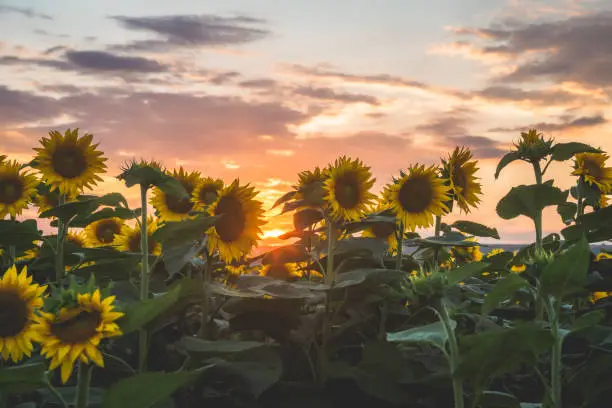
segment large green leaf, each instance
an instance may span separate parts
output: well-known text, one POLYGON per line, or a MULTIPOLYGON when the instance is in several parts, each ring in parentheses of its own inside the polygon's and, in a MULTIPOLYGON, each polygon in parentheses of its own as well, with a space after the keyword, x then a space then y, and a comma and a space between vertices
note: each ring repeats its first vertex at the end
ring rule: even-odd
POLYGON ((567 225, 571 224, 574 220, 577 212, 577 204, 572 202, 568 202, 561 204, 557 207, 557 211, 561 218, 563 223, 567 225))
POLYGON ((543 294, 551 295, 559 299, 567 295, 581 290, 585 283, 590 261, 591 253, 589 244, 584 236, 581 240, 565 252, 559 255, 549 264, 545 267, 540 278, 540 288, 543 294))
POLYGON ((464 265, 458 268, 452 270, 448 272, 447 277, 447 281, 449 285, 455 285, 475 275, 480 274, 486 270, 491 264, 484 262, 473 262, 464 265))
POLYGON ((208 229, 213 226, 218 217, 213 216, 201 215, 195 218, 176 222, 167 222, 153 233, 153 239, 161 243, 164 248, 172 246, 178 246, 195 241, 201 240, 208 229))
POLYGON ((45 375, 46 369, 46 365, 42 362, 31 363, 27 363, 10 367, 6 367, 0 368, 0 390, 7 390, 14 393, 31 391, 41 387, 46 383, 45 375))
POLYGON ((540 185, 524 185, 512 188, 510 192, 504 197, 500 201, 497 206, 497 212, 500 217, 507 220, 515 218, 521 215, 534 219, 539 212, 547 206, 558 205, 565 203, 569 193, 563 191, 558 188, 548 184, 542 184, 540 185))
POLYGON ((78 201, 74 201, 57 206, 44 212, 39 216, 42 218, 56 217, 62 220, 67 221, 76 216, 79 215, 84 217, 92 213, 101 206, 115 207, 122 205, 127 208, 128 206, 126 199, 119 193, 110 193, 103 196, 82 196, 78 201))
POLYGON ((192 356, 196 356, 200 358, 206 357, 225 356, 269 346, 264 343, 252 341, 222 340, 214 341, 209 341, 194 337, 184 337, 176 344, 177 348, 192 356))
POLYGON ((492 237, 490 238, 500 239, 497 229, 486 226, 475 222, 467 221, 455 221, 451 226, 456 229, 466 234, 472 235, 480 237, 492 237))
MULTIPOLYGON (((440 322, 436 322, 431 324, 417 327, 404 331, 392 333, 387 333, 387 340, 390 342, 417 344, 427 344, 438 348, 446 352, 446 344, 448 340, 448 337, 443 324, 440 322)), ((457 324, 453 319, 451 323, 453 330, 456 328, 457 324)))
POLYGON ((155 404, 160 402, 168 398, 177 390, 193 381, 201 375, 201 371, 193 372, 178 372, 174 373, 152 372, 139 374, 122 380, 112 385, 105 396, 102 404, 102 408, 150 408, 155 404))
POLYGON ((568 143, 558 143, 552 147, 552 159, 556 161, 563 161, 567 160, 571 158, 576 154, 589 152, 590 153, 599 153, 602 151, 584 143, 574 142, 570 142, 568 143))
POLYGON ((521 408, 520 401, 513 395, 501 392, 493 391, 484 391, 478 401, 478 408, 521 408))
MULTIPOLYGON (((112 208, 110 207, 105 207, 93 213, 81 214, 77 215, 70 223, 70 227, 83 228, 96 221, 109 218, 118 218, 128 220, 139 217, 141 213, 141 209, 131 209, 123 207, 112 208)), ((57 225, 57 221, 55 220, 50 224, 53 226, 57 225)))
POLYGON ((511 274, 498 281, 492 291, 488 293, 484 300, 484 303, 482 309, 482 313, 485 315, 496 308, 503 302, 508 300, 514 296, 516 292, 523 288, 529 287, 529 283, 518 274, 511 274))
POLYGON ((518 160, 520 159, 520 155, 516 152, 510 152, 505 155, 500 161, 496 169, 495 176, 496 180, 498 178, 502 170, 508 165, 514 161, 518 160))
POLYGON ((296 212, 293 216, 293 222, 295 230, 301 231, 313 225, 322 220, 324 216, 322 211, 318 209, 308 208, 296 212))
POLYGON ((34 247, 34 241, 40 240, 42 236, 37 226, 37 222, 34 220, 26 220, 22 222, 10 220, 0 220, 0 246, 7 248, 12 245, 15 246, 16 250, 21 252, 34 247))

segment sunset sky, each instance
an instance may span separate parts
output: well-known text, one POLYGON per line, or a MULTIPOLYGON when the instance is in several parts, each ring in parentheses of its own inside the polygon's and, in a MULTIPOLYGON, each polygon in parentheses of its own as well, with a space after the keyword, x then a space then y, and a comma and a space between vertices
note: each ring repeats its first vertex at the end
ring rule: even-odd
MULTIPOLYGON (((123 161, 136 157, 160 159, 169 169, 180 165, 229 182, 235 178, 254 184, 267 208, 296 181, 296 173, 316 165, 323 166, 342 154, 360 158, 373 168, 377 191, 404 167, 416 162, 433 164, 459 144, 469 146, 479 160, 485 195, 481 208, 469 215, 454 214, 452 218, 469 219, 498 227, 505 243, 532 241, 532 226, 524 218, 505 223, 495 215, 495 205, 511 186, 534 181, 527 165, 513 163, 498 180, 492 179, 497 162, 524 128, 535 126, 558 141, 582 141, 612 152, 612 0, 529 1, 525 0, 223 0, 117 0, 95 1, 69 0, 0 0, 0 152, 24 161, 32 158, 32 149, 49 130, 77 127, 94 135, 109 159, 109 172, 99 192, 121 191, 136 205, 137 189, 126 190, 115 178, 123 161)), ((269 238, 291 228, 291 219, 271 216, 265 234, 270 245, 277 242, 269 238)), ((570 163, 552 166, 550 174, 562 188, 570 186, 570 163)), ((546 213, 545 230, 558 231, 560 223, 554 211, 546 213)))

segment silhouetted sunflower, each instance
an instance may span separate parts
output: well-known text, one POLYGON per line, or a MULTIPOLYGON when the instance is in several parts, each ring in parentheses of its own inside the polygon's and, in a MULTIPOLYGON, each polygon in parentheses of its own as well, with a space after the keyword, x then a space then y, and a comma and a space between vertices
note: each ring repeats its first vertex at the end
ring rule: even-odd
POLYGON ((575 161, 573 175, 580 176, 590 185, 596 186, 602 193, 606 194, 612 192, 612 167, 604 167, 609 157, 607 154, 601 153, 581 153, 575 155, 575 161))
POLYGON ((99 144, 92 144, 93 135, 89 134, 79 137, 77 129, 72 130, 68 129, 63 135, 56 131, 51 131, 48 138, 43 138, 39 141, 43 147, 34 149, 37 153, 35 160, 35 166, 40 172, 43 178, 52 190, 59 190, 60 194, 72 196, 77 196, 82 189, 92 187, 103 179, 98 175, 105 172, 106 168, 105 162, 107 159, 103 157, 103 152, 96 150, 99 144))
POLYGON ((239 185, 239 180, 236 180, 222 190, 217 200, 209 208, 209 215, 220 216, 215 222, 214 227, 208 230, 208 247, 211 254, 218 250, 220 258, 225 262, 229 263, 240 258, 251 251, 256 245, 261 233, 260 227, 265 224, 263 217, 262 203, 254 199, 256 195, 253 187, 239 185))
POLYGON ((91 293, 79 294, 77 298, 78 305, 71 307, 66 307, 61 309, 58 315, 42 312, 34 328, 37 339, 42 345, 41 355, 50 360, 50 371, 60 366, 62 383, 66 383, 71 375, 74 365, 77 360, 85 364, 92 362, 100 367, 104 367, 103 357, 98 347, 102 339, 123 335, 116 321, 125 314, 113 311, 115 296, 110 296, 102 300, 99 289, 91 293))
POLYGON ((370 168, 364 165, 362 161, 358 159, 353 160, 344 156, 337 159, 334 164, 327 169, 328 177, 325 181, 325 188, 326 194, 325 199, 329 205, 331 216, 337 220, 352 221, 359 220, 363 215, 375 197, 370 191, 375 181, 372 175, 370 168))
POLYGON ((4 161, 0 163, 0 220, 7 215, 15 217, 21 214, 23 210, 27 208, 31 198, 35 193, 38 182, 35 176, 25 171, 20 170, 20 164, 15 161, 4 161))
POLYGON ((121 231, 124 222, 125 221, 119 218, 113 217, 96 221, 90 224, 84 229, 86 238, 86 242, 89 247, 96 247, 109 246, 113 244, 115 240, 115 238, 121 231))
POLYGON ((219 179, 214 179, 206 176, 205 178, 201 179, 192 194, 192 200, 194 204, 194 209, 198 211, 204 211, 217 200, 218 196, 224 185, 223 181, 219 179))
POLYGON ((391 207, 406 228, 413 231, 419 228, 426 228, 434 224, 434 216, 442 215, 449 210, 445 203, 449 198, 449 189, 438 176, 435 166, 426 167, 418 164, 410 166, 407 172, 401 178, 386 186, 383 193, 384 199, 389 202, 391 207))
MULTIPOLYGON (((387 241, 388 246, 388 252, 392 254, 396 253, 398 247, 397 232, 398 227, 394 223, 382 222, 377 222, 369 225, 368 228, 363 231, 362 235, 365 237, 372 237, 387 241)), ((374 208, 372 212, 379 212, 384 210, 390 208, 390 204, 385 202, 384 200, 379 200, 376 207, 374 208)))
POLYGON ((318 167, 315 167, 312 171, 310 170, 303 171, 298 174, 298 184, 295 188, 297 192, 296 199, 304 201, 305 206, 310 207, 321 207, 324 203, 324 199, 326 195, 325 182, 329 175, 318 167))
MULTIPOLYGON (((131 227, 127 224, 123 224, 120 233, 115 236, 115 242, 114 244, 119 251, 138 253, 141 252, 141 230, 139 226, 131 227)), ((161 254, 161 244, 154 240, 152 236, 154 232, 158 229, 158 222, 152 217, 148 217, 147 220, 148 248, 148 254, 158 256, 161 254)))
POLYGON ((29 357, 33 350, 32 342, 37 337, 32 329, 35 318, 35 312, 43 306, 43 296, 47 287, 32 283, 32 277, 27 275, 27 267, 24 267, 19 274, 16 267, 12 265, 4 274, 0 281, 0 327, 0 351, 4 360, 20 361, 24 355, 29 357))
POLYGON ((477 162, 472 160, 472 154, 469 149, 457 147, 447 160, 443 160, 443 169, 442 176, 449 181, 453 198, 464 212, 469 213, 471 207, 476 207, 480 202, 479 196, 482 195, 482 187, 475 175, 478 170, 477 162))
POLYGON ((174 170, 171 174, 183 187, 187 191, 187 196, 180 198, 167 194, 159 188, 155 188, 151 199, 151 203, 157 211, 161 221, 180 221, 191 217, 189 213, 193 208, 194 204, 191 198, 194 191, 200 181, 200 172, 187 172, 181 166, 178 171, 174 170))

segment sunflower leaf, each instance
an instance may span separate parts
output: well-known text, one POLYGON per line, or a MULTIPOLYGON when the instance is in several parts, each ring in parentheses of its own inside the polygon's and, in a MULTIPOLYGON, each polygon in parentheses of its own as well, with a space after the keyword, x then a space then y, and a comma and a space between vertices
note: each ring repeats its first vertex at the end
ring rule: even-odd
MULTIPOLYGON (((434 346, 441 350, 445 351, 446 344, 449 339, 443 324, 439 321, 434 323, 417 327, 404 331, 392 333, 387 333, 387 341, 394 343, 427 344, 434 346)), ((451 325, 454 330, 458 324, 453 320, 451 320, 451 325)))
POLYGON ((511 298, 518 291, 529 286, 529 283, 518 274, 511 274, 506 277, 498 281, 494 288, 491 291, 485 298, 481 314, 486 315, 491 311, 498 307, 501 303, 511 298))
POLYGON ((447 277, 447 283, 450 285, 455 285, 473 276, 481 273, 487 269, 492 264, 484 262, 471 262, 460 267, 452 270, 448 272, 447 277))
POLYGON ((489 237, 497 239, 501 239, 497 230, 497 229, 486 226, 475 222, 469 221, 456 221, 450 226, 462 232, 463 233, 480 237, 489 237))
POLYGON ((16 366, 0 368, 0 389, 6 389, 12 392, 27 392, 44 386, 46 380, 45 377, 46 367, 43 361, 39 362, 22 364, 16 366))
POLYGON ((518 152, 511 152, 507 154, 500 160, 500 161, 496 169, 495 176, 496 180, 498 178, 502 170, 508 165, 514 161, 519 160, 520 156, 518 152))
POLYGON ((40 240, 42 237, 40 232, 38 229, 36 220, 26 220, 22 222, 13 220, 0 220, 0 247, 8 248, 13 245, 17 251, 24 251, 35 247, 34 241, 40 240))
POLYGON ((166 247, 178 246, 199 241, 205 236, 207 230, 213 226, 218 216, 201 215, 193 219, 187 219, 182 221, 172 222, 166 222, 152 234, 152 238, 166 247))
POLYGON ((307 208, 297 212, 293 214, 293 222, 295 230, 301 231, 313 225, 320 221, 324 218, 323 212, 319 209, 307 208))
POLYGON ((553 296, 558 299, 582 289, 586 281, 587 274, 590 263, 591 251, 587 239, 583 236, 581 240, 565 252, 555 258, 553 262, 547 265, 540 278, 540 285, 542 293, 553 296))
POLYGON ((289 191, 281 196, 281 197, 277 199, 271 208, 273 209, 286 202, 291 200, 296 196, 297 192, 298 191, 289 191))
POLYGON ((499 216, 506 220, 512 219, 522 215, 535 219, 536 215, 546 207, 556 205, 560 205, 566 202, 569 192, 560 189, 549 184, 543 184, 539 185, 522 185, 517 187, 513 187, 508 194, 499 201, 496 209, 499 216))
POLYGON ((66 222, 74 217, 78 215, 85 216, 89 215, 101 206, 118 207, 121 203, 127 208, 127 200, 119 193, 112 193, 102 196, 82 196, 79 200, 66 203, 50 209, 40 214, 40 218, 47 218, 56 217, 66 222))
MULTIPOLYGON (((124 207, 118 207, 114 208, 106 207, 93 213, 83 214, 78 214, 70 223, 70 227, 83 228, 92 223, 103 219, 112 218, 119 218, 124 220, 128 220, 140 217, 141 213, 141 208, 131 209, 124 207)), ((51 221, 51 226, 57 226, 57 220, 51 221)))
POLYGON ((567 225, 571 224, 574 220, 577 212, 577 204, 572 202, 567 202, 557 206, 557 212, 561 217, 563 223, 567 225))
POLYGON ((576 142, 572 142, 568 143, 560 143, 553 146, 552 150, 552 154, 551 158, 556 161, 565 161, 571 159, 575 154, 584 153, 601 153, 601 150, 593 147, 587 144, 576 142))

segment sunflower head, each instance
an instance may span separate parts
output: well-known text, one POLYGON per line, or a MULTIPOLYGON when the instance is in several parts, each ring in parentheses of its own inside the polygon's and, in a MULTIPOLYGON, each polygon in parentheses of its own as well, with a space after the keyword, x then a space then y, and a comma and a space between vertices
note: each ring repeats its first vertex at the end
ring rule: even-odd
POLYGON ((0 279, 0 325, 0 352, 4 360, 20 361, 24 355, 29 357, 33 350, 32 342, 36 338, 33 324, 36 317, 36 311, 43 306, 43 296, 47 287, 32 283, 32 277, 27 275, 27 266, 18 272, 16 266, 11 266, 0 279))
POLYGON ((530 129, 526 132, 521 132, 521 139, 517 142, 513 143, 517 152, 522 159, 532 162, 539 162, 539 161, 552 153, 553 139, 544 140, 544 134, 535 129, 530 129))
POLYGON ((264 276, 279 280, 288 280, 297 278, 301 276, 301 274, 298 270, 297 265, 292 263, 280 263, 274 264, 265 265, 261 271, 261 275, 264 276))
POLYGON ((524 264, 521 264, 517 265, 513 265, 511 268, 511 272, 517 273, 521 273, 525 271, 526 269, 526 265, 524 264))
POLYGON ((40 142, 42 147, 33 149, 37 152, 34 160, 35 166, 39 171, 46 182, 51 186, 52 190, 59 190, 60 194, 75 196, 84 188, 90 188, 103 179, 98 175, 106 171, 105 159, 101 151, 97 150, 98 144, 92 144, 93 137, 90 133, 79 137, 77 129, 72 130, 68 129, 63 136, 57 131, 51 131, 48 138, 42 138, 40 142))
POLYGON ((470 207, 476 207, 480 202, 479 196, 482 195, 482 187, 475 175, 478 169, 476 160, 471 160, 473 156, 470 150, 464 147, 457 147, 449 156, 447 160, 442 160, 443 167, 442 170, 442 176, 449 181, 451 189, 452 197, 457 203, 461 210, 467 213, 470 213, 470 207))
POLYGON ((248 185, 244 186, 239 186, 239 180, 235 180, 221 191, 217 199, 208 209, 209 214, 218 217, 215 222, 214 227, 208 230, 208 249, 211 254, 218 251, 221 259, 227 263, 240 259, 255 247, 261 233, 261 226, 265 224, 263 217, 264 212, 261 201, 255 200, 256 193, 253 187, 248 185))
POLYGON ((178 170, 174 170, 170 175, 177 180, 188 194, 182 198, 172 194, 168 194, 159 188, 155 188, 152 196, 151 203, 155 208, 159 214, 159 218, 163 221, 180 221, 193 217, 190 213, 193 210, 194 204, 191 198, 193 193, 200 181, 200 172, 187 172, 181 166, 178 170))
MULTIPOLYGON (((124 223, 121 227, 120 233, 115 236, 114 246, 120 251, 137 253, 141 252, 141 230, 139 226, 132 227, 124 223)), ((153 234, 158 228, 158 223, 151 215, 147 220, 148 248, 148 254, 157 256, 160 255, 162 249, 161 244, 153 239, 153 234)))
POLYGON ((612 259, 612 253, 603 252, 599 252, 601 253, 598 253, 595 260, 596 262, 600 262, 604 260, 608 260, 612 259))
POLYGON ((0 164, 0 220, 7 215, 14 217, 21 214, 23 210, 27 207, 31 199, 35 194, 38 182, 35 176, 25 171, 21 170, 21 165, 16 161, 2 161, 0 164))
POLYGON ((34 328, 37 339, 42 345, 41 354, 51 361, 50 370, 61 367, 61 382, 66 383, 71 375, 76 360, 86 364, 92 363, 104 368, 103 356, 98 347, 103 339, 123 335, 116 321, 125 314, 114 310, 114 296, 103 298, 99 289, 89 293, 79 293, 76 300, 76 304, 61 308, 58 313, 41 313, 37 323, 34 328))
MULTIPOLYGON (((394 254, 397 250, 398 243, 397 236, 397 226, 395 222, 391 223, 382 221, 380 222, 376 222, 370 223, 368 227, 363 231, 362 236, 375 238, 387 241, 389 253, 394 254)), ((377 201, 377 205, 372 210, 373 213, 378 213, 390 209, 390 204, 383 199, 377 201)))
POLYGON ((573 175, 579 176, 589 185, 597 187, 601 193, 607 194, 612 192, 612 168, 604 166, 609 157, 607 154, 601 153, 580 153, 575 155, 575 161, 573 175))
POLYGON ((391 207, 406 228, 413 231, 421 227, 426 228, 434 224, 434 216, 440 216, 447 212, 448 208, 445 203, 449 200, 449 187, 445 185, 444 181, 438 177, 436 166, 427 167, 417 164, 411 166, 406 173, 402 172, 401 177, 385 187, 383 194, 384 199, 390 203, 391 207))
POLYGON ((321 207, 325 203, 324 198, 326 195, 325 182, 329 175, 318 167, 315 167, 313 171, 309 170, 303 171, 298 174, 298 185, 295 187, 297 192, 297 199, 304 201, 306 206, 315 207, 321 207))
POLYGON ((117 177, 117 179, 124 181, 127 187, 131 187, 135 185, 139 185, 145 188, 149 188, 162 182, 167 175, 165 173, 165 169, 161 163, 153 160, 149 161, 141 159, 140 161, 132 160, 121 165, 121 172, 117 177))
POLYGON ((205 178, 201 179, 192 194, 192 200, 194 204, 194 209, 200 211, 204 211, 217 200, 218 196, 224 185, 223 181, 219 179, 214 179, 206 176, 205 178))
POLYGON ((124 222, 125 221, 119 218, 113 217, 111 218, 101 219, 90 224, 84 229, 87 246, 92 247, 96 247, 109 246, 113 244, 115 240, 115 238, 121 231, 124 222))
MULTIPOLYGON (((456 246, 451 248, 451 257, 454 258, 457 263, 460 264, 475 262, 479 262, 483 259, 483 255, 478 244, 473 246, 456 246)), ((471 241, 476 242, 474 238, 469 238, 465 241, 471 241)))
POLYGON ((74 246, 78 248, 83 248, 87 247, 87 236, 83 230, 71 230, 66 234, 65 241, 74 246))
POLYGON ((355 221, 361 218, 375 197, 370 191, 375 181, 371 172, 370 167, 365 166, 361 160, 357 159, 353 160, 344 156, 336 160, 334 164, 329 166, 327 170, 328 177, 324 184, 325 192, 325 200, 329 206, 331 216, 337 220, 346 221, 355 221))
POLYGON ((498 255, 505 253, 505 251, 504 250, 500 248, 496 248, 489 251, 486 256, 487 259, 495 256, 498 255))
POLYGON ((612 296, 612 292, 598 291, 600 292, 594 292, 590 295, 589 299, 591 303, 595 303, 602 299, 608 298, 608 297, 612 296))

